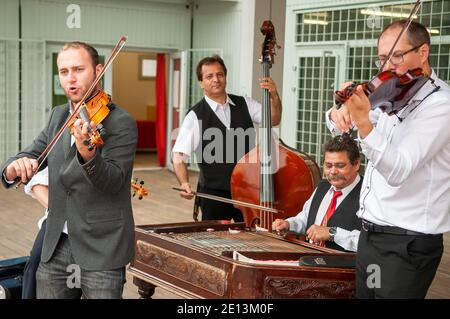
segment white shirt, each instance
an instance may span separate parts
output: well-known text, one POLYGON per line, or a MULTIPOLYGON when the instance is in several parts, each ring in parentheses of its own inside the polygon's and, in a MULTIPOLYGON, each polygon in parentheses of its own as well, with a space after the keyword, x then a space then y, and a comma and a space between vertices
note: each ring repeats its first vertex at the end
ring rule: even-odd
MULTIPOLYGON (((450 231, 450 89, 448 85, 436 77, 434 70, 431 76, 442 89, 432 94, 423 100, 433 89, 432 83, 427 82, 411 100, 410 104, 397 115, 405 120, 401 121, 395 116, 389 116, 378 109, 370 112, 370 120, 376 125, 366 138, 360 139, 362 151, 369 160, 366 169, 365 176, 361 190, 359 217, 379 225, 395 226, 414 231, 430 234, 439 234, 450 231), (422 100, 421 104, 417 105, 422 100)), ((327 113, 327 125, 332 132, 339 132, 327 113)))
MULTIPOLYGON (((334 242, 348 251, 356 251, 357 249, 360 232, 359 230, 348 230, 338 227, 334 238, 334 242)), ((291 217, 286 219, 289 223, 291 231, 304 234, 307 230, 306 227, 312 200, 317 190, 317 187, 312 195, 305 203, 301 212, 298 213, 295 217, 291 217)), ((323 198, 320 205, 316 217, 315 224, 320 226, 333 196, 333 192, 335 189, 332 185, 323 198)), ((360 177, 358 174, 354 181, 346 187, 339 190, 342 192, 342 196, 337 197, 336 210, 342 202, 358 183, 360 181, 360 177)), ((355 214, 358 212, 350 212, 355 214)))
MULTIPOLYGON (((48 167, 44 168, 46 169, 40 171, 34 175, 30 181, 24 186, 24 190, 26 194, 34 198, 36 198, 33 191, 33 187, 37 185, 41 185, 48 186, 48 167)), ((38 221, 38 225, 39 229, 41 229, 43 221, 47 218, 48 214, 48 209, 46 209, 44 216, 38 221)))
MULTIPOLYGON (((198 119, 196 113, 191 111, 186 116, 178 133, 172 152, 177 153, 182 153, 188 157, 196 150, 200 142, 201 133, 198 119)), ((227 97, 226 103, 222 105, 205 96, 204 98, 213 111, 228 130, 230 128, 231 114, 230 107, 237 107, 228 95, 227 97)), ((261 104, 249 97, 244 97, 253 123, 257 124, 261 124, 262 112, 261 104)))

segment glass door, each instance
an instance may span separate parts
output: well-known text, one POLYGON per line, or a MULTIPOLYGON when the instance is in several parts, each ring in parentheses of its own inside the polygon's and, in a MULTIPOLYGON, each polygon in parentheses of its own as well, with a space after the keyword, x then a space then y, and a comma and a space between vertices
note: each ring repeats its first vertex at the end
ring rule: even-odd
POLYGON ((323 159, 322 144, 332 136, 326 126, 325 117, 325 113, 334 103, 333 93, 338 87, 339 83, 343 83, 338 74, 343 74, 344 67, 344 48, 331 49, 313 47, 315 48, 300 49, 297 58, 298 63, 297 76, 297 99, 296 103, 297 115, 296 134, 297 148, 313 157, 320 166, 323 159))

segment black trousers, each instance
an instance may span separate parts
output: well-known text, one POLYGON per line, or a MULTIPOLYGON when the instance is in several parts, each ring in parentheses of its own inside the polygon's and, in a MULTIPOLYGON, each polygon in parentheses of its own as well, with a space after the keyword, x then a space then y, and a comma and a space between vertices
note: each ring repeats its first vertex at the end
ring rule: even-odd
MULTIPOLYGON (((198 198, 199 202, 199 206, 201 210, 202 214, 202 220, 229 220, 233 219, 234 222, 243 222, 243 216, 240 210, 236 208, 231 204, 204 198, 198 198)), ((226 191, 217 190, 202 188, 199 191, 204 193, 223 197, 231 199, 231 193, 226 191)))
POLYGON ((356 297, 365 299, 380 298, 425 298, 429 287, 433 280, 443 253, 443 235, 397 235, 367 231, 362 228, 359 240, 356 261, 356 297))
POLYGON ((22 283, 22 299, 36 299, 36 272, 40 262, 43 243, 46 227, 46 218, 42 224, 41 228, 37 235, 31 251, 30 253, 30 257, 26 264, 24 269, 24 273, 22 283))

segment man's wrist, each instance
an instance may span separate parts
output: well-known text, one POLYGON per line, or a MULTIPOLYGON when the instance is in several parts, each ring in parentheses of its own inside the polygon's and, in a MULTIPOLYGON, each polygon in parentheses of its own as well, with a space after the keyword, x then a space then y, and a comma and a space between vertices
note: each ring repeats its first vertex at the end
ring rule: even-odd
POLYGON ((6 171, 4 171, 3 174, 3 179, 4 179, 6 183, 11 184, 12 184, 16 181, 8 179, 7 174, 6 176, 6 171))
POLYGON ((337 227, 329 227, 329 237, 328 241, 333 242, 334 242, 334 239, 337 231, 337 227))
POLYGON ((93 147, 95 148, 91 151, 85 150, 87 151, 80 152, 78 149, 78 153, 80 158, 80 163, 83 165, 91 161, 96 155, 96 147, 93 147))
POLYGON ((358 128, 359 136, 363 139, 369 135, 373 128, 373 126, 371 122, 367 119, 360 121, 357 123, 356 124, 358 128))

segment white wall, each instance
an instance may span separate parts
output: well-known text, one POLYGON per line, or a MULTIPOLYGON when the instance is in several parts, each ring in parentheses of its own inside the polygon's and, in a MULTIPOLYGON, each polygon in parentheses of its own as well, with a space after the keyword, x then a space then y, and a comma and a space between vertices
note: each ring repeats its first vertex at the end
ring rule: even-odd
POLYGON ((206 1, 199 1, 194 8, 194 17, 193 48, 219 48, 223 49, 223 58, 228 70, 228 80, 227 91, 236 94, 251 96, 253 76, 252 72, 253 58, 253 40, 254 8, 255 0, 247 0, 239 2, 229 1, 216 2, 206 1))
MULTIPOLYGON (((198 0, 193 9, 194 18, 193 41, 193 49, 223 48, 223 58, 228 68, 228 81, 227 90, 231 93, 250 96, 260 101, 262 95, 258 83, 258 78, 261 77, 262 69, 259 60, 261 52, 260 48, 264 37, 259 30, 262 22, 270 18, 270 4, 272 4, 272 21, 275 26, 277 38, 282 47, 284 43, 284 34, 285 0, 253 0, 231 1, 216 1, 198 0)), ((275 58, 275 64, 271 70, 271 75, 277 83, 280 92, 282 92, 283 82, 283 47, 275 58)))
POLYGON ((4 0, 0 2, 0 38, 11 38, 15 39, 19 36, 18 19, 18 11, 19 9, 18 0, 4 0))
POLYGON ((67 27, 66 21, 70 13, 65 12, 69 2, 62 0, 22 0, 22 18, 23 24, 22 37, 28 39, 38 39, 62 42, 77 40, 98 44, 115 44, 122 35, 128 35, 127 46, 155 48, 171 48, 176 49, 187 48, 189 43, 190 10, 182 3, 165 3, 146 1, 137 1, 99 0, 95 1, 81 0, 75 2, 80 5, 81 13, 81 28, 71 29, 67 27))
POLYGON ((19 43, 17 40, 19 34, 18 21, 18 0, 5 0, 0 2, 0 162, 4 161, 7 157, 13 155, 18 151, 19 131, 19 70, 19 57, 18 53, 19 43))
MULTIPOLYGON (((375 3, 379 3, 381 0, 365 0, 361 1, 347 0, 286 0, 287 11, 294 9, 298 10, 309 9, 324 8, 339 7, 358 4, 356 5, 375 3)), ((401 2, 400 0, 395 2, 401 2)))

